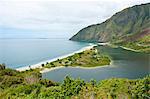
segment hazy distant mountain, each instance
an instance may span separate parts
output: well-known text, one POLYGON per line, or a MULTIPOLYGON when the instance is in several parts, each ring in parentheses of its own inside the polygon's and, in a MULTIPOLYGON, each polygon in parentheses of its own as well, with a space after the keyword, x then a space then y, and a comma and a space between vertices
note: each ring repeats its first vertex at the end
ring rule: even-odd
MULTIPOLYGON (((150 3, 145 4, 139 5, 138 5, 131 7, 125 9, 115 14, 110 18, 104 22, 103 23, 91 25, 81 30, 75 35, 71 38, 69 39, 71 40, 78 41, 95 42, 109 42, 107 41, 116 42, 129 41, 142 40, 148 36, 150 37, 150 3)), ((150 43, 149 39, 148 42, 149 43, 150 43)))

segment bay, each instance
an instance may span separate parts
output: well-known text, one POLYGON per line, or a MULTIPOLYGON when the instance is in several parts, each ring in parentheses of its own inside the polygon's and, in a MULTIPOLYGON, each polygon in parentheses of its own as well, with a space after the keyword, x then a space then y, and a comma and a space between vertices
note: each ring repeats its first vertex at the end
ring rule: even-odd
POLYGON ((90 81, 91 79, 100 80, 111 78, 122 78, 135 79, 145 77, 145 76, 150 74, 150 55, 148 54, 143 53, 139 53, 131 51, 126 50, 119 47, 120 48, 113 48, 106 46, 99 46, 97 48, 100 53, 103 53, 109 55, 112 61, 112 62, 110 65, 106 66, 100 66, 96 68, 80 68, 79 66, 77 67, 67 67, 56 69, 53 70, 42 74, 43 78, 44 78, 59 82, 63 80, 66 76, 70 76, 74 78, 80 78, 85 80, 86 81, 90 81))
POLYGON ((69 41, 68 38, 49 38, 43 39, 45 38, 33 39, 8 39, 4 38, 6 39, 0 39, 0 63, 4 63, 8 66, 7 67, 15 69, 18 68, 31 65, 44 61, 48 60, 64 55, 71 53, 84 47, 88 45, 88 43, 78 42, 69 41))

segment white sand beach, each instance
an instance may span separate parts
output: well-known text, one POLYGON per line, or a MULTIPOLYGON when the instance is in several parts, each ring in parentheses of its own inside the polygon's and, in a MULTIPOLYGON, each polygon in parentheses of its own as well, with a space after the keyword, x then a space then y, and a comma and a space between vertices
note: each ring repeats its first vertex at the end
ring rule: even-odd
MULTIPOLYGON (((66 57, 74 55, 75 53, 79 53, 83 51, 88 50, 94 47, 94 46, 98 46, 95 44, 91 44, 88 46, 84 47, 81 49, 69 54, 58 57, 55 58, 50 60, 45 61, 32 65, 31 64, 29 68, 29 66, 21 67, 16 69, 17 71, 21 71, 30 70, 32 68, 33 69, 38 68, 42 68, 42 66, 40 65, 45 64, 48 62, 49 63, 50 62, 57 61, 55 60, 66 58, 66 57)), ((51 68, 51 70, 54 69, 56 68, 51 68)), ((61 67, 56 67, 59 68, 63 68, 61 67)), ((45 72, 48 70, 44 70, 45 72)))
POLYGON ((119 46, 122 48, 126 50, 137 52, 141 52, 140 51, 129 48, 123 46, 119 46))
POLYGON ((64 66, 60 66, 58 67, 46 68, 45 68, 41 71, 40 72, 40 73, 44 73, 57 69, 62 68, 66 68, 64 66))

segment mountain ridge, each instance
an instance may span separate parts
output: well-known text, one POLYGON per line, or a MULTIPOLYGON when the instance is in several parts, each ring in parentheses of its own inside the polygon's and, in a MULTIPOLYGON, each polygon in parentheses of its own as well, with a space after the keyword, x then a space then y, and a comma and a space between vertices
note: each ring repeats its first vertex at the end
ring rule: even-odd
POLYGON ((143 31, 147 31, 146 35, 150 35, 150 3, 145 3, 147 4, 135 5, 135 6, 124 9, 121 11, 116 13, 111 17, 105 21, 101 23, 91 25, 86 27, 82 29, 76 34, 72 37, 71 36, 70 40, 77 41, 94 42, 120 42, 128 40, 131 36, 132 39, 132 36, 136 35, 140 33, 143 33, 143 31))

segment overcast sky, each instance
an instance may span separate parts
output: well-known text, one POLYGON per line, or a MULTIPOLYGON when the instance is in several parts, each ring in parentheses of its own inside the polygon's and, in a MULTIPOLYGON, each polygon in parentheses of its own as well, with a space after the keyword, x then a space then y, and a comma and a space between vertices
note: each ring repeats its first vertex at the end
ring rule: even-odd
POLYGON ((90 0, 74 0, 62 1, 64 0, 59 1, 55 0, 56 1, 48 0, 0 0, 0 34, 1 38, 4 37, 53 37, 57 37, 61 38, 65 37, 69 37, 76 33, 81 29, 86 26, 93 24, 99 23, 104 21, 115 13, 123 9, 131 6, 140 4, 144 3, 148 3, 149 0, 90 0))

